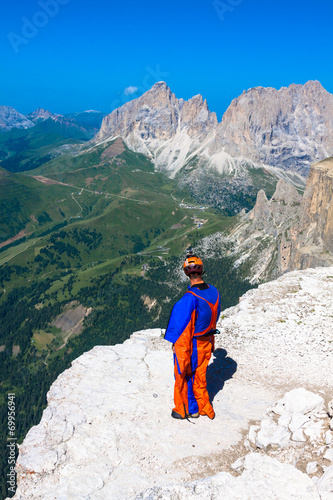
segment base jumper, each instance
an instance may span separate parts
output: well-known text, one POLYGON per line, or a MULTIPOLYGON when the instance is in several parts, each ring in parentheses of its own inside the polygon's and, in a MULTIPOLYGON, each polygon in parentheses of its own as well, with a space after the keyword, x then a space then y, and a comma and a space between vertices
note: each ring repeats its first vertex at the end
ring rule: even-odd
POLYGON ((211 355, 214 350, 214 336, 216 325, 220 312, 220 296, 218 291, 214 286, 206 284, 202 279, 203 269, 203 264, 201 259, 195 255, 188 255, 183 266, 185 274, 189 277, 191 284, 185 294, 173 307, 165 335, 165 339, 173 343, 175 384, 174 389, 174 407, 171 414, 173 418, 181 419, 199 417, 199 415, 207 415, 211 420, 216 416, 210 402, 206 386, 206 371, 211 355))

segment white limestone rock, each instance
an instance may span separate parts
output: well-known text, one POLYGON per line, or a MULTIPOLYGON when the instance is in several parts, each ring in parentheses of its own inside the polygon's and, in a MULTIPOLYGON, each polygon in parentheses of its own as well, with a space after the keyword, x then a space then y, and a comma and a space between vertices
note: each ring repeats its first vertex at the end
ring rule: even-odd
POLYGON ((306 442, 306 438, 305 437, 302 429, 297 429, 296 431, 292 433, 292 441, 297 442, 306 442))
POLYGON ((124 344, 106 347, 98 346, 76 359, 70 368, 61 374, 51 387, 48 396, 48 405, 38 426, 31 428, 21 446, 17 464, 18 487, 15 499, 25 500, 68 499, 83 500, 127 499, 154 484, 161 486, 175 482, 187 481, 195 469, 208 476, 220 470, 220 455, 241 441, 250 421, 259 419, 267 407, 278 398, 276 394, 264 388, 251 388, 234 380, 232 384, 225 384, 222 392, 218 392, 214 399, 216 418, 212 421, 204 417, 189 422, 171 419, 171 410, 173 406, 173 358, 170 344, 162 338, 160 329, 135 332, 124 344))
POLYGON ((306 470, 306 472, 309 476, 309 474, 313 474, 317 471, 318 465, 318 463, 314 461, 315 462, 309 462, 307 465, 306 470))
POLYGON ((318 441, 322 439, 322 432, 323 422, 320 420, 316 422, 312 421, 306 424, 304 429, 304 433, 309 437, 310 441, 318 441))
POLYGON ((320 396, 309 391, 304 388, 297 388, 299 389, 294 389, 287 393, 285 395, 283 399, 281 399, 273 409, 274 412, 281 415, 285 414, 292 415, 296 414, 300 415, 304 415, 321 411, 324 405, 324 399, 320 396))
MULTIPOLYGON (((241 297, 239 304, 224 311, 217 326, 221 333, 216 338, 216 348, 226 349, 231 358, 236 359, 244 382, 250 380, 261 385, 264 383, 279 388, 285 393, 285 387, 320 387, 327 392, 333 389, 333 300, 333 267, 320 268, 289 272, 277 279, 251 290, 241 297), (300 318, 298 323, 288 320, 288 314, 296 310, 300 318)), ((320 407, 321 400, 316 395, 316 401, 320 407)))
POLYGON ((244 469, 245 457, 240 457, 230 466, 232 470, 234 470, 237 472, 241 473, 244 469))
POLYGON ((250 443, 255 444, 256 442, 256 436, 259 429, 260 429, 260 425, 251 425, 249 431, 248 436, 248 440, 249 438, 250 443))
POLYGON ((328 448, 330 449, 327 449, 323 457, 323 458, 328 460, 332 462, 333 462, 333 448, 328 448))
POLYGON ((297 413, 292 416, 289 426, 289 428, 291 432, 295 432, 300 429, 303 425, 310 421, 309 416, 299 413, 297 413))
POLYGON ((333 435, 332 432, 328 431, 325 434, 324 440, 327 445, 331 444, 333 439, 333 435))
POLYGON ((280 447, 284 447, 288 445, 290 438, 290 433, 285 427, 276 424, 273 420, 267 418, 262 420, 259 430, 256 437, 255 443, 258 448, 266 449, 270 445, 276 445, 280 447))
POLYGON ((322 500, 332 500, 333 496, 333 465, 326 469, 324 474, 318 481, 316 485, 322 500))
POLYGON ((152 487, 133 498, 137 500, 172 500, 217 499, 222 498, 232 500, 274 500, 321 500, 315 486, 309 477, 291 465, 281 463, 277 460, 262 454, 253 453, 246 456, 244 464, 244 472, 236 478, 225 472, 220 473, 216 475, 199 481, 162 487, 152 487))
POLYGON ((260 428, 257 434, 256 438, 255 443, 258 448, 266 449, 272 442, 273 437, 278 427, 276 423, 270 419, 266 418, 261 421, 261 423, 260 428))

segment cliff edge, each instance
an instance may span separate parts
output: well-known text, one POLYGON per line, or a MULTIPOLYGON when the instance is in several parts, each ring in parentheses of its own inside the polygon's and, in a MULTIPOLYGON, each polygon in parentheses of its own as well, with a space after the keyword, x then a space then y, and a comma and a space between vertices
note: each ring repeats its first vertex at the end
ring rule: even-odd
POLYGON ((18 486, 14 499, 126 499, 130 498, 161 499, 204 498, 213 498, 217 491, 228 492, 224 498, 237 499, 240 491, 259 492, 250 498, 272 498, 323 499, 322 492, 330 491, 330 459, 324 458, 324 453, 333 454, 330 444, 322 446, 323 432, 329 441, 329 418, 323 412, 324 404, 332 398, 333 370, 331 360, 333 347, 333 267, 313 270, 295 271, 245 294, 238 305, 224 312, 220 322, 221 336, 217 337, 216 350, 207 373, 209 391, 217 416, 213 422, 204 417, 190 421, 175 421, 170 417, 173 395, 172 352, 160 329, 136 332, 122 345, 104 347, 97 346, 74 361, 71 367, 59 376, 48 393, 48 405, 39 424, 30 430, 21 446, 17 464, 18 486), (286 429, 287 421, 264 423, 271 416, 267 409, 287 391, 300 386, 305 387, 301 391, 302 410, 318 429, 302 442, 295 441, 290 431, 284 430, 283 439, 278 440, 267 431, 267 426, 286 429), (315 450, 321 461, 315 474, 305 470, 315 450), (252 422, 257 422, 259 431, 254 446, 246 437, 252 422), (312 396, 305 389, 321 394, 312 396), (322 418, 320 430, 317 421, 322 418))

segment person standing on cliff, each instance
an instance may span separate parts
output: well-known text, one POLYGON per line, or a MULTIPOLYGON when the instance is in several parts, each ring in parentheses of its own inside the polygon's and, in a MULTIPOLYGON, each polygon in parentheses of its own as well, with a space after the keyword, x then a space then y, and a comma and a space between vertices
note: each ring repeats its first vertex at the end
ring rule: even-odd
POLYGON ((190 280, 190 285, 187 292, 173 307, 165 335, 165 339, 173 343, 175 384, 174 389, 174 407, 170 416, 177 419, 196 418, 200 415, 206 415, 212 420, 215 416, 215 412, 209 400, 209 396, 207 391, 206 372, 211 355, 214 350, 214 334, 216 330, 216 325, 220 312, 220 294, 214 286, 206 284, 202 278, 203 272, 203 261, 195 255, 188 255, 183 265, 183 270, 190 280))

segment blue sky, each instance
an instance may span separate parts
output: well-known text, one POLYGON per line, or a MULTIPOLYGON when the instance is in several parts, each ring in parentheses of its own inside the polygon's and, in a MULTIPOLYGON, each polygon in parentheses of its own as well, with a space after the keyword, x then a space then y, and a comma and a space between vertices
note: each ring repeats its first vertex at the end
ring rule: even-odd
POLYGON ((331 22, 333 15, 333 3, 329 0, 310 1, 306 0, 229 0, 213 1, 193 0, 189 1, 161 0, 111 2, 104 0, 1 0, 0 29, 1 38, 0 51, 0 104, 11 106, 25 114, 41 106, 59 114, 89 109, 96 109, 109 112, 130 98, 140 95, 158 80, 165 80, 177 97, 189 98, 200 92, 207 99, 210 109, 216 112, 219 120, 232 99, 238 96, 245 89, 260 85, 278 88, 315 79, 319 80, 328 91, 333 92, 332 48, 331 22))

